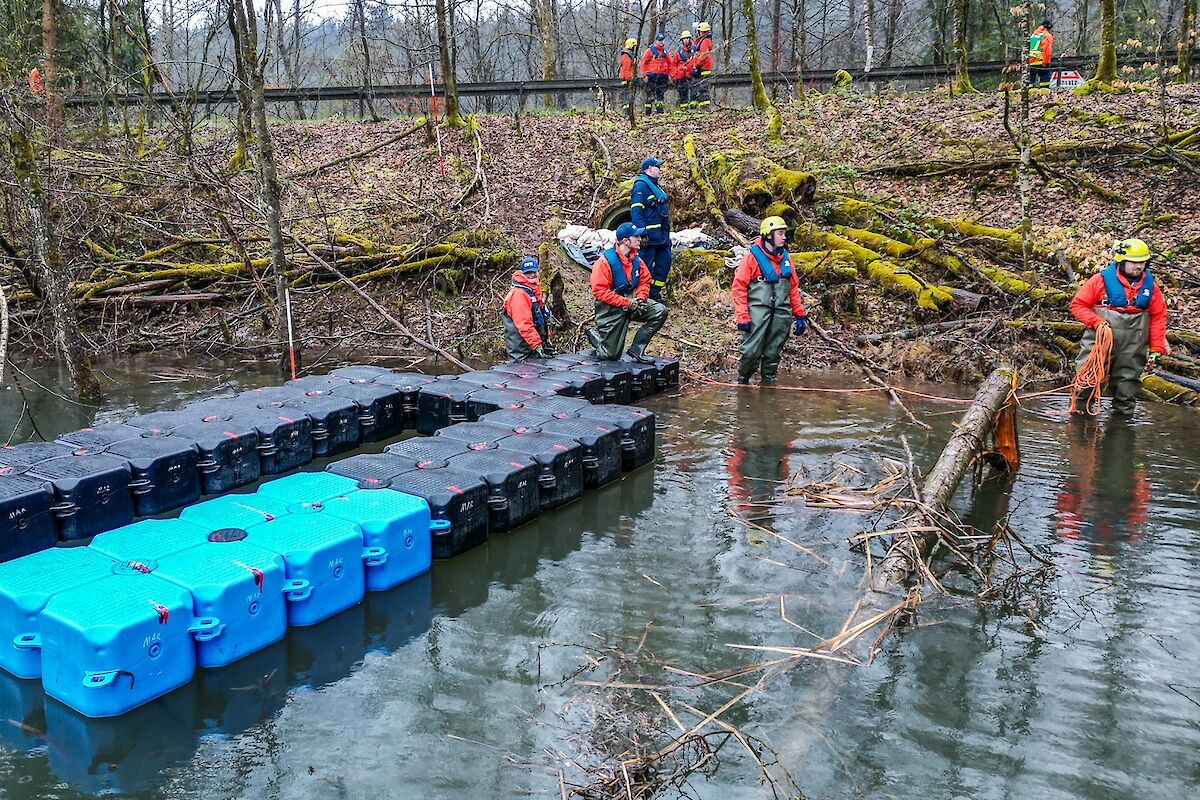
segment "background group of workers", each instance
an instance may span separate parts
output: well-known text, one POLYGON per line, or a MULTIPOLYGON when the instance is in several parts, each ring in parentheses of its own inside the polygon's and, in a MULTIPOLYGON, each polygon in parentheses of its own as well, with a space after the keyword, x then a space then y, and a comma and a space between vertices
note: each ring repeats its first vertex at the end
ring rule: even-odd
POLYGON ((694 41, 689 30, 680 33, 680 46, 673 50, 667 47, 664 34, 658 34, 639 59, 636 54, 637 39, 629 38, 619 56, 619 75, 625 86, 625 110, 635 102, 639 77, 645 84, 644 110, 647 115, 666 112, 666 92, 673 85, 678 95, 678 107, 683 108, 707 108, 711 105, 710 83, 713 66, 713 42, 709 22, 700 22, 697 29, 699 35, 694 41))
MULTIPOLYGON (((605 250, 592 266, 590 283, 595 305, 595 324, 584 332, 599 359, 654 363, 646 348, 669 317, 664 298, 671 262, 669 197, 660 184, 662 160, 646 157, 631 190, 631 222, 622 223, 615 232, 616 245, 605 250), (632 323, 640 324, 627 351, 624 344, 632 323)), ((1111 334, 1111 355, 1107 364, 1108 386, 1117 416, 1133 415, 1143 373, 1153 371, 1164 354, 1169 354, 1167 302, 1150 269, 1151 249, 1141 238, 1117 241, 1111 264, 1085 281, 1072 300, 1070 311, 1086 327, 1076 368, 1082 367, 1094 349, 1101 329, 1111 334)), ((731 303, 741 340, 738 384, 747 384, 757 372, 763 385, 775 384, 783 349, 791 335, 803 335, 809 326, 796 272, 786 248, 788 225, 780 216, 769 216, 760 224, 760 234, 737 265, 732 281, 731 303)), ((512 285, 502 304, 506 348, 512 361, 552 357, 556 352, 549 340, 551 316, 541 293, 538 258, 526 257, 512 276, 512 285)))

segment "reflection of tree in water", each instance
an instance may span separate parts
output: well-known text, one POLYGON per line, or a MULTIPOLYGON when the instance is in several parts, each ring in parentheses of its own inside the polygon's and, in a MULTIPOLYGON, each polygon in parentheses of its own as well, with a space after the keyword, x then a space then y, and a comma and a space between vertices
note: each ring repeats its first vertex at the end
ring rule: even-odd
POLYGON ((1110 557, 1115 555, 1121 542, 1134 541, 1144 532, 1152 493, 1145 466, 1136 453, 1136 429, 1122 421, 1114 421, 1102 428, 1085 420, 1073 420, 1068 435, 1068 456, 1072 473, 1066 478, 1057 498, 1055 530, 1062 537, 1090 542, 1094 555, 1110 557))

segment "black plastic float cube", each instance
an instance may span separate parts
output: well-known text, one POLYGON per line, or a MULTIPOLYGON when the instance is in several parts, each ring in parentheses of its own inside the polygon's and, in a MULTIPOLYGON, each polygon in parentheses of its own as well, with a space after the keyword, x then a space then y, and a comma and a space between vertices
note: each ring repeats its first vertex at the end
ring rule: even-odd
POLYGON ((79 449, 67 455, 38 462, 30 467, 26 475, 45 480, 54 486, 55 501, 51 509, 54 516, 60 540, 68 541, 82 539, 129 523, 133 520, 134 509, 130 488, 131 471, 128 462, 116 456, 79 449))
POLYGON ((0 471, 0 561, 7 561, 54 546, 57 540, 57 532, 51 509, 55 499, 53 486, 48 482, 39 478, 0 471))
POLYGON ((236 424, 222 417, 212 417, 207 422, 199 421, 175 428, 173 434, 196 444, 199 455, 198 466, 202 492, 206 494, 217 494, 257 481, 261 475, 261 464, 258 451, 259 437, 257 429, 250 424, 236 424))
POLYGON ((618 427, 593 419, 573 418, 557 419, 539 425, 541 432, 567 436, 579 442, 583 448, 583 471, 585 489, 596 489, 619 478, 622 470, 622 432, 618 427))
POLYGON ((381 383, 350 382, 331 387, 329 395, 355 400, 359 407, 361 440, 365 442, 381 441, 400 435, 405 428, 405 411, 401 392, 397 387, 381 383))
POLYGON ((404 472, 391 478, 388 488, 423 498, 429 504, 432 519, 450 522, 449 527, 433 531, 433 557, 440 559, 451 558, 486 541, 488 534, 489 511, 488 502, 489 488, 480 477, 465 470, 437 467, 404 472))

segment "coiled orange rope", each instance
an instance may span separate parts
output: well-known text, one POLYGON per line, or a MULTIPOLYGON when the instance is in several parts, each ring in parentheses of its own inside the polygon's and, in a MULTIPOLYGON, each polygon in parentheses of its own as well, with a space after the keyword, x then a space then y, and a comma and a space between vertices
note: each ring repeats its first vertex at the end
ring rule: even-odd
POLYGON ((1107 383, 1113 347, 1113 334, 1109 324, 1101 324, 1096 329, 1096 338, 1093 348, 1077 372, 1072 385, 1071 394, 1070 413, 1075 414, 1085 413, 1092 416, 1099 416, 1101 404, 1101 388, 1107 383), (1086 394, 1085 410, 1079 411, 1078 401, 1081 394, 1086 394))

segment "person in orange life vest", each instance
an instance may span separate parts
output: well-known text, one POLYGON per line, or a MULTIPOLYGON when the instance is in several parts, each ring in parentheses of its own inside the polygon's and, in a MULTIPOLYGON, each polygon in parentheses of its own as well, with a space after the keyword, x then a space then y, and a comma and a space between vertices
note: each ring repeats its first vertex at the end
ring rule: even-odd
POLYGON ((505 344, 511 362, 518 362, 533 358, 548 358, 554 355, 555 351, 548 339, 549 333, 548 326, 551 316, 544 302, 539 281, 539 260, 534 257, 524 257, 521 262, 518 270, 514 271, 510 290, 504 298, 501 314, 505 329, 505 344))
POLYGON ((1040 27, 1038 27, 1030 37, 1028 58, 1030 67, 1030 79, 1034 87, 1040 87, 1044 83, 1049 86, 1053 73, 1051 66, 1054 38, 1052 32, 1052 21, 1046 18, 1040 27))
POLYGON ((642 56, 641 63, 641 72, 646 84, 646 93, 645 112, 647 115, 665 112, 665 96, 671 73, 671 58, 666 48, 665 38, 662 34, 658 34, 642 56))
POLYGON ((693 69, 692 60, 695 54, 690 31, 682 31, 680 39, 681 45, 672 55, 672 76, 678 95, 680 108, 689 108, 694 106, 689 93, 692 80, 692 73, 693 69))
POLYGON ((29 86, 31 94, 37 97, 45 97, 47 93, 45 82, 41 75, 39 68, 35 66, 29 73, 29 86))
POLYGON ((615 360, 620 359, 630 322, 642 322, 626 354, 632 360, 642 363, 655 363, 645 351, 651 339, 665 323, 668 313, 666 306, 650 299, 651 278, 649 270, 638 253, 645 230, 624 222, 616 231, 616 245, 604 251, 591 268, 591 286, 595 301, 596 328, 585 328, 585 334, 600 359, 615 360))
POLYGON ((625 87, 625 103, 622 110, 628 111, 629 106, 633 103, 636 91, 637 75, 637 59, 634 49, 637 45, 636 39, 628 38, 619 56, 619 76, 625 87))
POLYGON ((710 107, 710 84, 713 67, 713 43, 710 24, 702 21, 698 26, 699 36, 695 43, 696 55, 693 60, 693 82, 691 86, 691 101, 694 106, 703 109, 710 107))
POLYGON ((761 384, 768 385, 775 384, 782 351, 792 330, 797 336, 805 333, 808 323, 800 292, 797 275, 786 249, 787 224, 781 217, 771 216, 763 220, 760 227, 760 236, 738 264, 732 283, 732 298, 738 330, 742 332, 738 384, 747 384, 761 365, 761 384))
POLYGON ((1112 332, 1113 344, 1109 373, 1109 389, 1113 397, 1113 412, 1124 417, 1133 414, 1141 387, 1141 374, 1155 368, 1162 356, 1170 352, 1167 337, 1168 312, 1165 298, 1148 266, 1151 256, 1149 246, 1141 239, 1128 239, 1116 243, 1113 263, 1087 280, 1075 295, 1070 305, 1071 314, 1086 326, 1076 367, 1081 366, 1094 348, 1098 328, 1108 326, 1112 332))

